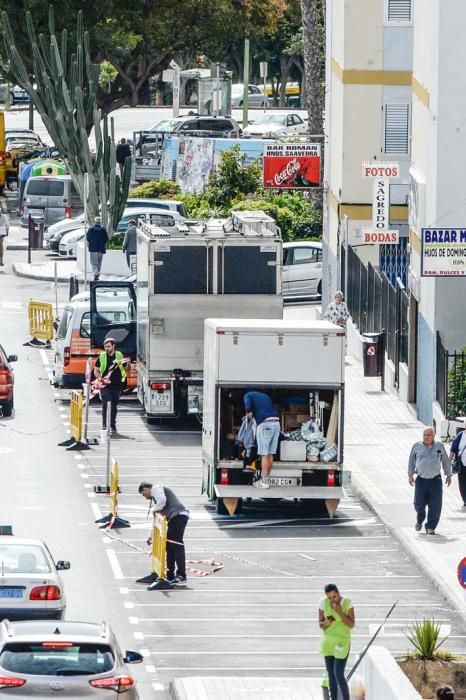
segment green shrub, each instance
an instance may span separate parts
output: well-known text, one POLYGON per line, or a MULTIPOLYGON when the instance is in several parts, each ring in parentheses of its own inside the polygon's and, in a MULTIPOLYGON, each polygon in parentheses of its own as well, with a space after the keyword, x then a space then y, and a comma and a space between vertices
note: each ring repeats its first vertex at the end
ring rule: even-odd
POLYGON ((172 198, 180 193, 180 186, 176 183, 172 181, 164 179, 146 182, 136 187, 130 192, 129 197, 132 198, 172 198))
POLYGON ((115 233, 110 239, 107 245, 107 249, 112 250, 117 250, 115 249, 121 250, 123 243, 125 233, 115 233))
POLYGON ((416 658, 424 660, 432 660, 440 656, 445 657, 445 652, 438 652, 439 648, 446 641, 447 637, 439 641, 440 629, 440 624, 433 619, 425 619, 420 622, 417 622, 410 626, 406 635, 408 639, 414 647, 414 652, 411 654, 416 658))

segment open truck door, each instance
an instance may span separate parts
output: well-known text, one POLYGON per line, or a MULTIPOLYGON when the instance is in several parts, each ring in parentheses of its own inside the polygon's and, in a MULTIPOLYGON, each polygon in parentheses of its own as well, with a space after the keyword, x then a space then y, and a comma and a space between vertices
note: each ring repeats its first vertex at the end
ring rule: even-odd
POLYGON ((108 337, 114 338, 118 349, 125 356, 135 360, 137 351, 136 295, 133 284, 127 281, 98 281, 90 283, 90 303, 91 321, 90 330, 92 347, 103 348, 104 341, 108 337))

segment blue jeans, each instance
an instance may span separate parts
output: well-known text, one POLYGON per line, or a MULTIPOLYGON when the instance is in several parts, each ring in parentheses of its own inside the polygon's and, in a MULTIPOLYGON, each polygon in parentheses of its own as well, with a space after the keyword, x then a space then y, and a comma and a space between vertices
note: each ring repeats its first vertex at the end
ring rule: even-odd
POLYGON ((349 688, 344 675, 346 665, 348 657, 342 659, 338 659, 333 656, 325 656, 324 659, 328 676, 330 696, 331 700, 339 700, 339 690, 342 700, 350 700, 349 688))
POLYGON ((426 507, 427 511, 426 530, 435 530, 439 522, 442 508, 442 477, 439 475, 431 479, 426 479, 418 476, 415 482, 414 501, 414 505, 417 515, 417 523, 422 524, 426 517, 426 507))

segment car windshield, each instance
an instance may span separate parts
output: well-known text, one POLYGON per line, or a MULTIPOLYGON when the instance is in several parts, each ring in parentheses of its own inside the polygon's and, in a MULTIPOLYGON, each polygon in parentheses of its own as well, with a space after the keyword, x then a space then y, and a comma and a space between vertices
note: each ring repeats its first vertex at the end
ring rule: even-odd
POLYGON ((169 120, 163 120, 155 124, 151 129, 151 131, 164 132, 173 132, 179 123, 179 121, 175 119, 169 120))
POLYGON ((91 675, 105 673, 111 671, 115 664, 114 655, 110 646, 102 644, 64 642, 57 640, 56 642, 30 643, 9 643, 4 647, 0 656, 0 666, 7 671, 12 673, 27 674, 42 676, 58 676, 91 675))
POLYGON ((263 124, 282 125, 286 123, 286 115, 265 115, 254 121, 254 124, 263 124))
POLYGON ((3 575, 9 573, 19 573, 23 574, 42 573, 51 573, 51 568, 44 551, 39 545, 23 545, 14 543, 8 544, 2 543, 0 546, 0 573, 3 575))

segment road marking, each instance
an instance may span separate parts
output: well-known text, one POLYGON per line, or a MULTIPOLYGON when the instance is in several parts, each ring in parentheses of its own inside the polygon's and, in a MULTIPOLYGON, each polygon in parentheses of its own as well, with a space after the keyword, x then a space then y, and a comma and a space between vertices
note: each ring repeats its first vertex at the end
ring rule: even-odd
POLYGON ((118 561, 116 554, 111 550, 107 549, 106 551, 115 579, 119 580, 123 579, 123 574, 118 561))
POLYGON ((49 359, 45 351, 46 350, 40 349, 40 351, 39 351, 44 367, 49 367, 50 364, 49 359))
POLYGON ((316 561, 316 559, 312 557, 310 557, 304 554, 300 553, 298 553, 298 557, 299 556, 305 559, 312 561, 316 561))
MULTIPOLYGON (((144 633, 138 631, 133 633, 134 639, 138 641, 143 641, 145 637, 144 633)), ((156 636, 155 634, 154 636, 156 636)))
MULTIPOLYGON (((297 551, 271 549, 271 550, 229 549, 223 547, 225 555, 238 553, 261 554, 267 555, 273 553, 297 555, 297 551)), ((398 552, 399 549, 346 549, 337 550, 333 548, 332 553, 334 556, 337 552, 348 553, 375 553, 380 554, 390 552, 398 552)), ((136 551, 126 550, 118 550, 115 554, 122 555, 140 555, 140 553, 136 551)), ((199 553, 212 548, 204 547, 206 548, 192 547, 191 552, 199 553)), ((323 549, 319 550, 306 550, 307 552, 319 554, 328 554, 327 550, 323 549)), ((186 544, 189 542, 186 539, 186 544)))
POLYGON ((139 618, 137 617, 131 616, 130 615, 128 619, 130 624, 134 625, 138 625, 139 623, 139 618))
POLYGON ((119 590, 121 595, 128 595, 129 593, 129 589, 126 587, 120 587, 119 590))
MULTIPOLYGON (((188 589, 175 588, 170 591, 177 595, 185 594, 187 589, 190 594, 203 594, 210 595, 214 593, 229 594, 244 594, 244 589, 222 589, 208 588, 202 589, 189 587, 188 589)), ((359 593, 424 593, 429 592, 429 589, 417 588, 408 588, 410 589, 399 588, 377 589, 375 592, 373 588, 361 589, 351 588, 351 594, 359 593)), ((317 596, 322 593, 322 588, 313 589, 305 588, 303 589, 286 587, 286 589, 281 588, 277 589, 267 589, 267 594, 278 594, 286 592, 287 596, 298 594, 312 594, 317 596)), ((248 596, 263 595, 263 591, 260 590, 248 591, 248 596)), ((141 588, 128 588, 129 593, 141 591, 141 588)), ((198 581, 194 576, 190 581, 198 581)), ((297 577, 301 578, 298 574, 297 577)))
MULTIPOLYGON (((244 622, 274 623, 281 622, 303 622, 303 617, 291 618, 287 617, 273 618, 269 617, 265 618, 257 618, 245 617, 241 618, 235 617, 222 618, 216 617, 200 617, 192 618, 180 617, 182 618, 168 617, 164 618, 158 616, 153 618, 147 618, 141 617, 137 618, 140 623, 146 622, 150 623, 165 622, 179 622, 183 623, 198 622, 229 622, 227 623, 244 622)), ((383 622, 386 618, 372 618, 374 617, 363 618, 358 615, 358 624, 364 622, 375 624, 383 622)), ((404 623, 408 624, 419 620, 419 618, 396 618, 395 621, 399 623, 404 623)), ((449 622, 449 618, 440 618, 436 617, 436 622, 449 622)))
MULTIPOLYGON (((189 607, 193 608, 208 607, 213 608, 217 607, 234 608, 238 608, 238 603, 211 602, 207 603, 194 603, 196 602, 183 603, 171 602, 172 598, 169 598, 159 603, 125 603, 125 606, 130 606, 131 608, 140 607, 189 607)), ((241 607, 284 608, 290 607, 299 608, 305 608, 315 610, 315 603, 277 603, 272 601, 267 603, 241 602, 241 607)), ((357 603, 357 608, 386 608, 388 603, 357 603)), ((423 603, 422 608, 426 608, 444 610, 450 612, 450 608, 446 608, 440 603, 423 603)), ((398 608, 412 608, 414 603, 398 603, 398 608)))
POLYGON ((14 301, 2 301, 1 304, 2 308, 6 310, 6 309, 17 310, 23 310, 23 306, 22 302, 14 301))

